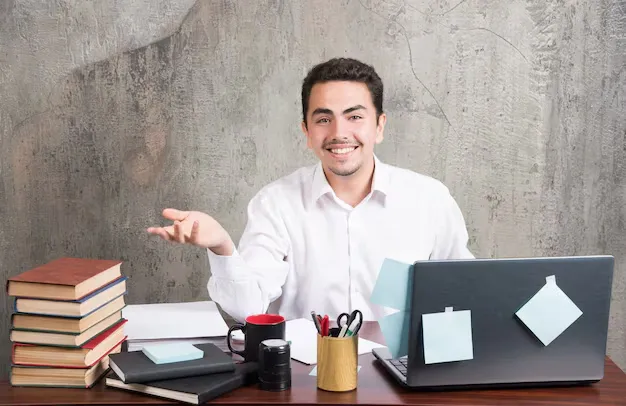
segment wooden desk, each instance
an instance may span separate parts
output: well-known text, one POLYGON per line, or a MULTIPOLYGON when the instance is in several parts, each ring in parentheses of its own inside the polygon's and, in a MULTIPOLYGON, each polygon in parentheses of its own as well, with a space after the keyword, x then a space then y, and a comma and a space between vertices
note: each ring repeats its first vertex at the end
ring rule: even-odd
MULTIPOLYGON (((375 405, 383 404, 432 405, 560 405, 568 404, 579 405, 626 405, 626 374, 607 358, 606 363, 605 378, 599 383, 587 386, 564 388, 550 388, 515 390, 475 390, 448 392, 424 392, 412 391, 400 388, 382 369, 371 354, 360 355, 359 387, 355 391, 344 393, 331 393, 316 389, 316 378, 308 375, 312 367, 294 361, 292 372, 292 389, 282 392, 264 392, 254 386, 238 389, 211 402, 215 404, 237 405, 266 404, 352 404, 375 405)), ((91 389, 73 389, 13 387, 7 382, 0 382, 0 406, 5 405, 150 405, 182 404, 112 388, 105 387, 102 379, 97 386, 91 389)), ((361 333, 363 337, 382 343, 383 339, 376 323, 363 326, 361 333)))

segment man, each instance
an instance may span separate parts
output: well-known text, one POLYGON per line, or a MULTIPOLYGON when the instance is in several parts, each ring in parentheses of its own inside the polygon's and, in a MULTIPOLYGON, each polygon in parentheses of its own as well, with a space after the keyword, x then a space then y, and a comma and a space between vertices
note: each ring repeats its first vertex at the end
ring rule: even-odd
POLYGON ((445 186, 432 178, 382 163, 374 154, 374 146, 383 140, 386 117, 382 107, 383 83, 373 68, 356 60, 339 58, 317 65, 309 72, 302 85, 303 130, 308 146, 320 158, 317 165, 302 168, 262 188, 248 204, 248 221, 237 249, 228 233, 214 218, 200 212, 165 209, 163 214, 174 225, 147 230, 169 241, 192 244, 207 249, 212 275, 207 283, 210 297, 236 320, 243 321, 248 315, 267 312, 278 313, 289 319, 310 316, 311 310, 334 319, 342 312, 360 309, 367 320, 376 319, 392 311, 372 304, 369 299, 384 257, 408 263, 423 259, 473 258, 466 246, 468 237, 463 217, 456 203, 445 186))

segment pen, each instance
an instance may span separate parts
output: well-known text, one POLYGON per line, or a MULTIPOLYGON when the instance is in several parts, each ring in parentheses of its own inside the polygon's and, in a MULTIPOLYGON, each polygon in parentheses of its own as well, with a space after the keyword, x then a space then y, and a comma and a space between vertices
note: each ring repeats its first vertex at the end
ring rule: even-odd
POLYGON ((321 331, 321 335, 324 336, 328 336, 329 334, 329 320, 328 315, 325 315, 324 317, 320 319, 321 331))
POLYGON ((316 315, 315 311, 311 311, 311 315, 315 326, 317 330, 320 335, 322 334, 321 329, 321 327, 318 319, 316 315))
POLYGON ((351 324, 348 329, 342 337, 345 336, 352 336, 358 332, 360 322, 358 320, 354 320, 351 324))

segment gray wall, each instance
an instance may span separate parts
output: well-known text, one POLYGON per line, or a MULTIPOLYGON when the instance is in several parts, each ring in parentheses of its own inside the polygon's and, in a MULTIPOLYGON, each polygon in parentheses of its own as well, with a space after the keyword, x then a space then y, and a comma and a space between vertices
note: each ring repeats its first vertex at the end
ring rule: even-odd
MULTIPOLYGON (((348 55, 374 64, 386 83, 385 106, 389 117, 386 139, 376 152, 383 160, 437 177, 448 185, 465 213, 473 251, 479 257, 598 254, 614 254, 617 259, 608 352, 622 368, 626 367, 626 261, 624 243, 626 152, 625 80, 626 50, 626 0, 588 1, 334 0, 322 1, 157 1, 111 2, 5 0, 0 3, 0 247, 2 279, 62 255, 124 259, 124 273, 130 277, 128 303, 199 300, 207 298, 208 264, 202 250, 166 244, 145 234, 145 227, 161 223, 160 210, 168 206, 198 209, 214 214, 238 239, 244 226, 246 202, 261 186, 299 166, 315 162, 299 130, 301 80, 310 66, 332 56, 348 55)), ((5 299, 1 308, 0 373, 8 371, 10 299, 5 299)))

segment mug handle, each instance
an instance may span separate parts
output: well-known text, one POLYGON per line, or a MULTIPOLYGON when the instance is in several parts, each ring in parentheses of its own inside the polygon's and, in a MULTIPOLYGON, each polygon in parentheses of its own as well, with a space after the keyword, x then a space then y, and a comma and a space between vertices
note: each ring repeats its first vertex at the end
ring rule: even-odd
POLYGON ((227 345, 230 351, 235 354, 245 357, 245 325, 241 324, 235 324, 230 327, 227 334, 227 345), (236 350, 232 347, 231 338, 231 333, 237 330, 241 330, 244 334, 244 351, 240 351, 236 350))

